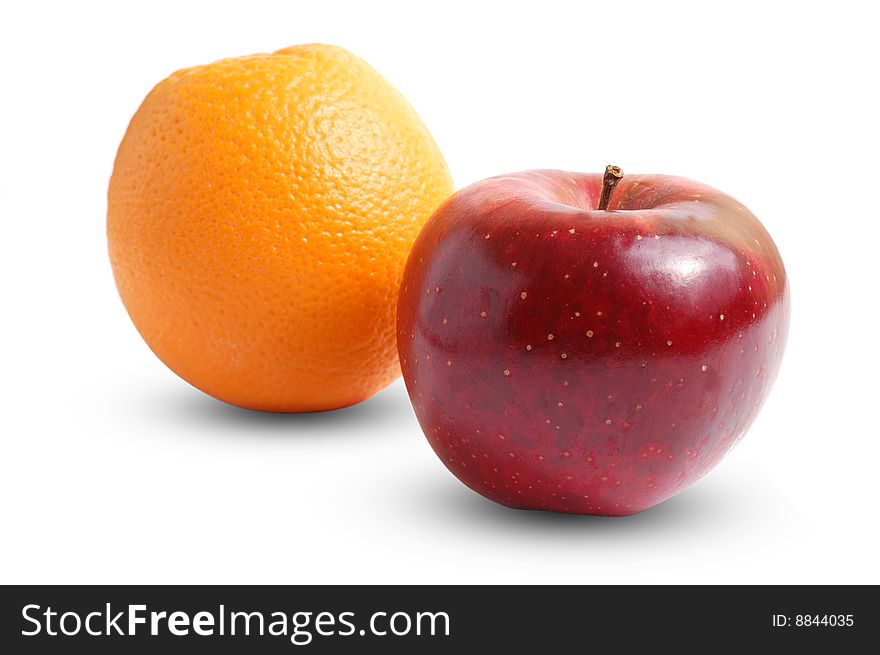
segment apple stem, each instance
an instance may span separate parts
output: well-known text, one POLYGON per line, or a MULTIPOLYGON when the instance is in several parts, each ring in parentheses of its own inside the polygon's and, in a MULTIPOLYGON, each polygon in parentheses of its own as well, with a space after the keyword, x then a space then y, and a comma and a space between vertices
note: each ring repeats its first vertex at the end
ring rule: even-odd
POLYGON ((608 165, 605 170, 602 191, 598 205, 598 210, 607 210, 613 191, 624 175, 620 167, 612 165, 608 165))

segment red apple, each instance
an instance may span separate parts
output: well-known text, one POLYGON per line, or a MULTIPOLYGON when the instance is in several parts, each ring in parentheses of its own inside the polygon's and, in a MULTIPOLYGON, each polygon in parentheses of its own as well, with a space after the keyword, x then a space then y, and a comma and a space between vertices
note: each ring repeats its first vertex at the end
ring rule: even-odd
POLYGON ((582 514, 627 515, 647 509, 682 491, 715 466, 747 430, 767 396, 779 368, 789 324, 790 304, 786 274, 777 249, 761 223, 744 205, 717 190, 688 179, 658 175, 621 175, 611 166, 604 176, 541 169, 491 178, 457 192, 437 210, 419 235, 404 272, 398 306, 398 345, 403 374, 418 420, 435 452, 454 475, 476 492, 507 506, 582 514))

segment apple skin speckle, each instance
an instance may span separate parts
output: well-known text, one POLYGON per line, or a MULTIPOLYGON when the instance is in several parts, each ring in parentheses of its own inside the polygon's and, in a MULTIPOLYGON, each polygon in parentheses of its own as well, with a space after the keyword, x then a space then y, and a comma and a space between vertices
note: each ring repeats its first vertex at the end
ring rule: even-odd
POLYGON ((713 468, 744 435, 766 398, 779 370, 789 325, 790 299, 786 273, 775 245, 759 221, 736 200, 705 185, 682 178, 654 175, 625 175, 614 192, 607 212, 596 210, 602 176, 553 171, 530 171, 484 180, 457 193, 435 212, 417 239, 404 273, 398 305, 398 345, 403 375, 420 425, 441 461, 468 487, 499 503, 516 508, 614 516, 636 514, 678 494, 713 468), (573 314, 590 316, 589 330, 573 314), (528 303, 520 296, 528 288, 528 303))

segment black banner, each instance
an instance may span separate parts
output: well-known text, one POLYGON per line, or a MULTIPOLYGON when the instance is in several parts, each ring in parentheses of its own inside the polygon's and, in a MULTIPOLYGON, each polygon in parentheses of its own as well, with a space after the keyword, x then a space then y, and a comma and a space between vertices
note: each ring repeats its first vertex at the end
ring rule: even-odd
POLYGON ((718 648, 826 648, 843 653, 875 641, 880 609, 873 587, 815 586, 722 587, 712 586, 436 586, 211 586, 189 587, 147 586, 27 586, 2 588, 0 653, 126 652, 199 653, 235 652, 260 653, 342 653, 347 652, 442 653, 488 647, 490 652, 548 652, 549 648, 564 647, 590 653, 600 647, 630 653, 647 645, 665 650, 712 652, 718 648))

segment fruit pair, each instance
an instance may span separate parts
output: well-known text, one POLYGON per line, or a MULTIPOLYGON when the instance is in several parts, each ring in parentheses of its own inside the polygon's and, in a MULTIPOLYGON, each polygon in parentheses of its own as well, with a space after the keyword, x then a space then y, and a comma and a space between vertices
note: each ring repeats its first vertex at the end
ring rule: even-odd
POLYGON ((720 192, 691 181, 663 176, 627 176, 610 166, 605 176, 536 171, 484 180, 454 195, 447 167, 431 136, 406 101, 364 62, 338 47, 305 46, 179 71, 154 88, 135 115, 119 151, 109 192, 108 235, 116 283, 135 325, 160 359, 187 381, 221 400, 252 409, 295 412, 334 409, 364 400, 398 377, 398 354, 417 416, 432 446, 450 470, 471 488, 508 506, 617 516, 641 511, 679 492, 709 470, 744 433, 766 397, 778 369, 789 321, 788 282, 777 249, 763 227, 744 206, 720 192))

